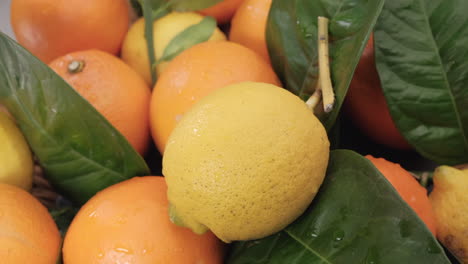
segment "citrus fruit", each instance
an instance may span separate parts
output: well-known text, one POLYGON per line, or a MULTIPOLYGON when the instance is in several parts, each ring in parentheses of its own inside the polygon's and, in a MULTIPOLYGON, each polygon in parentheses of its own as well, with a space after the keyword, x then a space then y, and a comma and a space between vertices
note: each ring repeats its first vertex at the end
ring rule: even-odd
POLYGON ((434 210, 437 224, 437 235, 442 244, 461 260, 462 263, 468 263, 468 169, 461 170, 447 166, 440 166, 435 170, 433 178, 434 186, 429 198, 434 210))
POLYGON ((2 263, 15 264, 29 263, 40 264, 55 264, 59 258, 61 238, 57 226, 47 210, 39 201, 30 194, 22 189, 11 185, 0 183, 0 258, 2 263))
POLYGON ((262 56, 265 60, 270 61, 265 37, 266 24, 272 0, 245 0, 237 10, 231 22, 231 26, 229 36, 229 40, 243 45, 253 50, 262 56))
POLYGON ((346 112, 358 128, 370 138, 376 142, 391 148, 400 149, 410 149, 411 147, 398 130, 390 114, 387 103, 382 90, 378 73, 376 69, 374 52, 373 37, 371 36, 363 53, 356 69, 347 94, 345 102, 346 112))
POLYGON ((303 213, 316 194, 324 178, 329 156, 329 143, 325 129, 301 99, 286 90, 271 84, 248 82, 244 82, 223 87, 203 98, 187 112, 172 133, 163 156, 163 170, 168 186, 168 196, 174 221, 190 228, 199 234, 209 229, 219 238, 226 242, 255 239, 267 236, 281 230, 303 213))
POLYGON ((50 63, 50 67, 54 70, 78 92, 82 96, 87 100, 121 133, 140 154, 144 154, 147 148, 149 137, 149 116, 150 89, 139 75, 127 65, 119 59, 107 53, 97 50, 89 50, 71 53, 57 59, 50 63))
POLYGON ((244 0, 224 0, 212 6, 199 11, 201 14, 214 17, 219 22, 217 23, 223 24, 229 22, 237 9, 244 0))
POLYGON ((4 183, 11 184, 26 190, 30 190, 32 186, 33 170, 33 160, 31 152, 27 143, 22 133, 8 114, 0 109, 0 169, 0 183, 4 183))
POLYGON ((366 158, 370 160, 374 165, 385 177, 397 191, 401 197, 415 212, 433 234, 436 235, 436 229, 435 216, 427 194, 427 190, 419 184, 417 180, 407 171, 398 164, 388 161, 382 158, 376 158, 367 154, 366 158))
POLYGON ((18 42, 40 59, 46 63, 58 57, 74 51, 90 49, 98 49, 115 54, 119 52, 121 45, 129 24, 129 5, 127 0, 101 0, 97 1, 89 0, 73 0, 67 1, 45 0, 11 0, 11 24, 18 42))
MULTIPOLYGON (((164 53, 165 49, 172 39, 187 28, 200 22, 203 18, 203 16, 199 14, 191 12, 173 12, 155 21, 153 25, 153 40, 156 60, 160 59, 164 53)), ((139 18, 131 27, 126 36, 123 44, 121 58, 141 75, 149 85, 151 83, 151 76, 148 55, 146 40, 144 33, 145 23, 143 18, 139 18)), ((209 41, 225 40, 226 38, 224 34, 216 27, 209 41)), ((156 65, 157 73, 160 74, 167 66, 168 62, 163 62, 156 65)))
POLYGON ((216 89, 231 84, 246 81, 262 82, 280 85, 278 80, 272 68, 256 53, 238 44, 226 41, 220 42, 207 42, 196 45, 184 51, 172 61, 157 82, 153 91, 151 102, 151 127, 153 138, 160 152, 164 152, 164 147, 170 134, 178 121, 187 110, 198 100, 216 89))
POLYGON ((103 264, 128 263, 148 264, 161 263, 182 264, 191 263, 222 264, 222 243, 211 233, 200 235, 195 234, 186 228, 180 227, 170 222, 168 214, 168 203, 166 195, 167 188, 164 178, 147 176, 134 178, 114 185, 103 190, 88 201, 80 210, 73 220, 65 237, 63 249, 64 263, 68 264, 99 263, 103 264))

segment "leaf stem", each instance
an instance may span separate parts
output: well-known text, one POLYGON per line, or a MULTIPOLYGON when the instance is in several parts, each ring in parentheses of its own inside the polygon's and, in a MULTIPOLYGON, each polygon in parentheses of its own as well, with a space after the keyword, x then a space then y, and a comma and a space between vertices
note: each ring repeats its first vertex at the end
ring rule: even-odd
POLYGON ((314 110, 320 101, 322 96, 322 93, 320 84, 320 80, 317 80, 317 82, 316 87, 314 92, 309 98, 306 102, 307 107, 311 110, 314 111, 314 110))
POLYGON ((335 100, 335 97, 331 81, 330 69, 329 60, 329 52, 328 29, 328 24, 329 20, 327 18, 319 16, 318 19, 318 43, 319 78, 320 84, 322 91, 323 104, 324 110, 327 113, 332 112, 335 100))
POLYGON ((153 87, 157 80, 157 77, 155 69, 156 61, 154 48, 153 33, 153 22, 154 18, 151 4, 150 0, 141 0, 144 19, 145 21, 145 36, 147 45, 149 62, 150 62, 150 70, 153 87))
POLYGON ((428 172, 424 172, 423 174, 422 172, 420 183, 422 186, 426 188, 428 184, 428 181, 430 177, 428 176, 430 176, 428 172))
POLYGON ((69 63, 67 68, 69 73, 71 73, 72 74, 81 72, 84 69, 85 65, 85 61, 81 60, 74 60, 69 63))

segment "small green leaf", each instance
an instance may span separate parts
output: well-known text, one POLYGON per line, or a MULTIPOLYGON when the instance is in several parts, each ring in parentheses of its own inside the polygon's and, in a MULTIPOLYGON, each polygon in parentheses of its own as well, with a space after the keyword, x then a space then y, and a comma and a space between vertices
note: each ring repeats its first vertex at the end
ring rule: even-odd
POLYGON ((468 9, 468 0, 400 0, 386 2, 375 29, 375 46, 376 64, 385 96, 387 100, 392 117, 400 131, 409 143, 423 156, 440 164, 454 165, 468 162, 468 17, 466 13, 468 9))
POLYGON ((158 19, 168 14, 171 11, 168 8, 168 6, 161 6, 161 7, 157 9, 153 9, 152 12, 152 17, 153 21, 158 19))
POLYGON ((339 113, 353 75, 361 54, 383 6, 384 0, 330 0, 326 1, 318 0, 273 0, 271 7, 267 24, 266 36, 269 52, 273 67, 286 88, 306 101, 313 92, 318 76, 318 67, 317 20, 319 15, 330 19, 329 27, 330 39, 330 62, 331 72, 336 98, 335 106, 332 112, 328 114, 322 113, 316 113, 328 131, 330 131, 339 113))
POLYGON ((177 11, 195 11, 207 8, 212 6, 224 0, 170 0, 171 9, 177 11))
POLYGON ((199 43, 205 42, 211 37, 213 33, 216 28, 216 21, 214 18, 207 16, 202 19, 199 23, 191 26, 187 28, 175 36, 169 43, 166 47, 162 56, 157 63, 171 60, 183 51, 199 43))
POLYGON ((158 3, 153 5, 151 0, 140 0, 142 8, 144 20, 145 20, 145 28, 144 33, 146 41, 147 47, 148 57, 150 64, 150 70, 152 83, 151 87, 153 87, 157 80, 156 72, 153 68, 153 65, 156 65, 155 51, 154 47, 153 34, 153 22, 156 16, 161 13, 165 13, 166 9, 164 5, 160 3, 162 0, 156 1, 158 3))
POLYGON ((329 165, 325 179, 317 195, 311 205, 300 218, 280 232, 263 239, 234 243, 227 260, 226 264, 280 264, 289 263, 304 264, 327 263, 377 263, 381 264, 406 263, 422 264, 439 263, 450 263, 441 246, 429 230, 411 208, 406 204, 388 181, 373 165, 369 160, 349 150, 336 150, 331 152, 329 165))
POLYGON ((99 191, 111 185, 138 175, 149 175, 149 170, 145 162, 120 133, 68 84, 46 65, 4 34, 0 32, 0 104, 4 105, 14 117, 45 172, 46 176, 56 189, 75 202, 82 204, 99 191))
POLYGON ((68 229, 68 228, 79 209, 68 206, 69 207, 58 208, 60 209, 54 209, 50 210, 50 213, 52 217, 56 223, 62 236, 63 237, 68 229))

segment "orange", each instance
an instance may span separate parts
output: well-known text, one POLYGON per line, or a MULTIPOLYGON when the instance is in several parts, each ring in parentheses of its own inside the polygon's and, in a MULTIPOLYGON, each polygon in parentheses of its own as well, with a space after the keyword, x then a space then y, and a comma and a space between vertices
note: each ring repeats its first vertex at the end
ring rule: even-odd
POLYGON ((410 206, 426 225, 435 237, 436 233, 436 226, 435 215, 428 197, 426 189, 420 185, 416 179, 407 171, 398 164, 388 161, 382 158, 376 158, 367 154, 366 158, 370 160, 378 170, 379 170, 398 192, 403 200, 410 206))
POLYGON ((357 67, 346 97, 345 104, 346 112, 358 128, 365 134, 377 143, 396 149, 411 149, 411 147, 398 130, 390 114, 387 103, 382 90, 378 73, 376 69, 374 52, 373 37, 371 36, 364 51, 357 67))
POLYGON ((63 248, 64 264, 98 263, 103 264, 126 263, 150 264, 161 263, 181 264, 194 263, 215 264, 222 263, 223 251, 222 243, 210 232, 203 235, 197 235, 190 230, 173 224, 169 219, 168 211, 167 188, 164 177, 138 177, 122 182, 107 188, 97 194, 82 207, 72 222, 66 235, 63 248))
POLYGON ((199 11, 199 14, 200 13, 206 16, 211 16, 215 18, 219 22, 217 23, 223 24, 229 22, 237 9, 241 4, 244 0, 224 0, 212 6, 205 9, 199 11))
POLYGON ((71 0, 65 1, 49 0, 11 0, 11 24, 18 42, 43 61, 47 63, 58 57, 74 51, 90 49, 98 49, 115 54, 119 52, 123 39, 128 29, 129 21, 129 6, 127 0, 71 0))
POLYGON ((17 264, 29 263, 42 264, 52 264, 57 262, 59 256, 61 239, 59 231, 53 219, 45 207, 35 198, 30 194, 22 189, 14 186, 0 183, 0 263, 17 264))
POLYGON ((270 65, 257 54, 251 50, 236 43, 225 41, 207 42, 196 45, 184 51, 171 61, 166 69, 161 75, 155 86, 151 100, 151 115, 150 113, 152 135, 159 150, 162 154, 167 141, 173 129, 184 113, 197 101, 214 90, 231 84, 248 81, 269 83, 280 86, 278 79, 270 65))
POLYGON ((145 154, 149 140, 149 114, 150 90, 143 79, 132 69, 122 61, 116 57, 104 52, 97 50, 89 50, 71 53, 55 60, 49 66, 54 70, 78 92, 82 96, 92 104, 130 143, 140 154, 145 154), (79 65, 83 67, 72 68, 79 65))
POLYGON ((265 37, 266 24, 272 0, 245 0, 237 10, 231 22, 229 37, 231 41, 241 44, 253 50, 262 56, 265 60, 270 61, 265 37))

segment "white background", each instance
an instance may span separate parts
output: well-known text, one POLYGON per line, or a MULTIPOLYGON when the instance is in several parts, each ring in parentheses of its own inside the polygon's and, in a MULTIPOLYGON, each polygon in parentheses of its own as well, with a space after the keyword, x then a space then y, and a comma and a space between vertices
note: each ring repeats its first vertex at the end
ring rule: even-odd
POLYGON ((12 37, 13 37, 13 33, 11 28, 10 25, 10 1, 12 0, 0 0, 0 31, 12 37))

